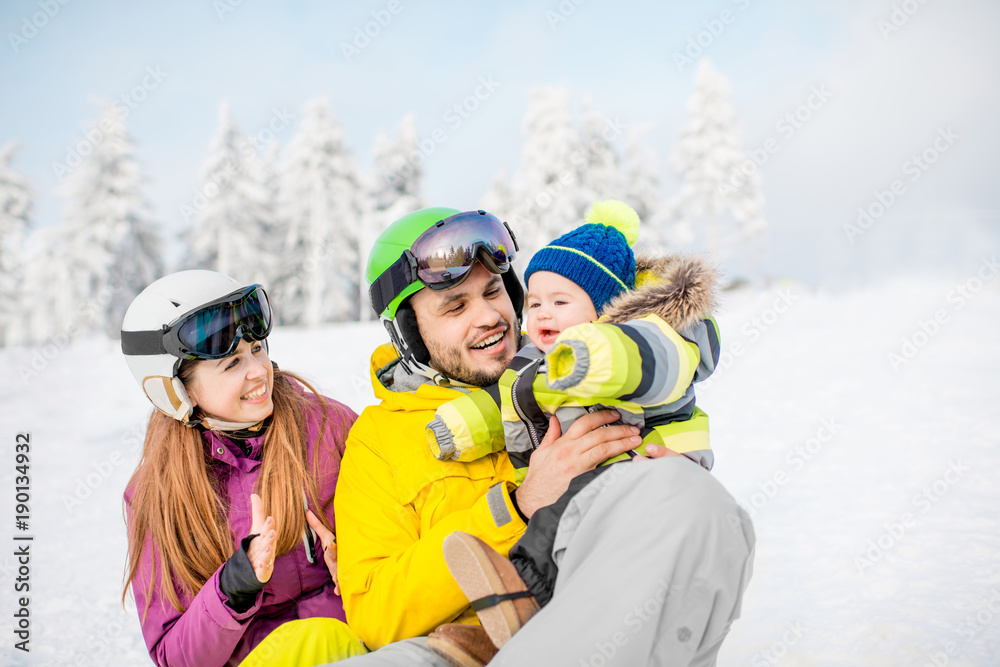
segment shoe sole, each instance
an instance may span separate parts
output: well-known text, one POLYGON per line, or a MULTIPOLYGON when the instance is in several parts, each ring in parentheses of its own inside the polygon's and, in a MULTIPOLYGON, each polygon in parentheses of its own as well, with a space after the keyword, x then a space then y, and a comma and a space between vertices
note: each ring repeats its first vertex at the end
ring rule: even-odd
MULTIPOLYGON (((444 556, 450 572, 468 599, 472 601, 494 594, 502 594, 527 590, 515 568, 506 558, 496 563, 490 558, 490 552, 497 556, 489 547, 470 534, 455 532, 445 538, 443 545, 444 556), (498 566, 504 571, 498 571, 498 566)), ((532 597, 515 600, 509 600, 477 612, 480 621, 494 645, 500 648, 539 610, 538 605, 532 597), (517 602, 521 603, 523 611, 519 612, 517 602)))
POLYGON ((428 637, 427 642, 428 647, 438 655, 446 660, 454 667, 484 667, 485 663, 476 658, 454 643, 434 637, 428 637))

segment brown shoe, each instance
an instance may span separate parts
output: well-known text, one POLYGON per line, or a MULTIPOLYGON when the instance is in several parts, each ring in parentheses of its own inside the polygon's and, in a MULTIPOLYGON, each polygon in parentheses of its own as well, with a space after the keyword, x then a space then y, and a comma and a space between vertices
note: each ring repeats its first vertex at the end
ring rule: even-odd
POLYGON ((483 541, 467 533, 456 531, 445 538, 443 544, 444 557, 452 575, 469 600, 493 644, 498 648, 502 647, 540 608, 511 562, 496 552, 483 541))
POLYGON ((456 667, 482 667, 488 663, 498 651, 497 647, 491 642, 486 632, 480 625, 451 623, 440 626, 428 636, 427 644, 430 649, 456 667))

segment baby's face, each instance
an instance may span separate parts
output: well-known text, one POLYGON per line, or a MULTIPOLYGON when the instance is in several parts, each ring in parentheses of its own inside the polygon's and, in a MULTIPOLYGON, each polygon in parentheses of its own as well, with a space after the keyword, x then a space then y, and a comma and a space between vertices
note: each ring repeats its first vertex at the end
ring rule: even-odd
POLYGON ((531 341, 544 352, 548 353, 560 332, 572 326, 596 320, 598 316, 591 299, 583 289, 570 280, 556 273, 545 271, 536 271, 529 279, 526 302, 527 306, 527 332, 531 341))

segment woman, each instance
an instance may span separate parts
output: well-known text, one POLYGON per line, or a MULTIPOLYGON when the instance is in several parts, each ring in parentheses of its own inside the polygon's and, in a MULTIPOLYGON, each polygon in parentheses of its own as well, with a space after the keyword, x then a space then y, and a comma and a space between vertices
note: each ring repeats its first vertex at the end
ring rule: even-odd
POLYGON ((260 285, 243 286, 227 276, 209 271, 184 271, 156 280, 134 299, 123 321, 122 348, 131 371, 156 409, 148 423, 142 459, 125 492, 129 548, 125 592, 133 590, 147 647, 157 665, 315 665, 366 652, 359 639, 347 628, 336 579, 333 497, 346 435, 356 416, 348 407, 318 395, 307 382, 271 364, 265 343, 273 320, 266 295, 260 285))

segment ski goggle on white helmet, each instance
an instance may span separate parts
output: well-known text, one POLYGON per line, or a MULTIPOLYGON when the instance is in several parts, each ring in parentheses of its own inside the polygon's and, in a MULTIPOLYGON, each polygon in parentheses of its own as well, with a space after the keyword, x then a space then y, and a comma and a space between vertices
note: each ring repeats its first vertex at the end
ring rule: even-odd
POLYGON ((187 270, 166 276, 150 284, 133 300, 124 317, 121 334, 121 345, 129 368, 149 399, 157 409, 182 422, 189 422, 193 407, 177 371, 182 360, 217 359, 234 354, 241 340, 263 341, 271 331, 272 312, 264 289, 258 284, 243 286, 236 280, 217 272, 202 270, 187 270))

